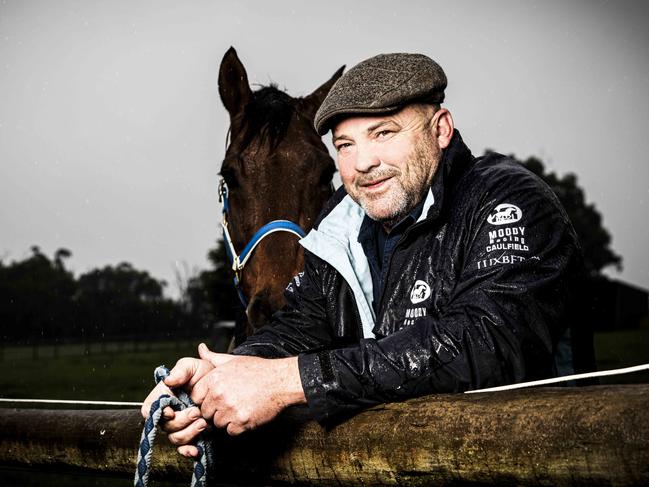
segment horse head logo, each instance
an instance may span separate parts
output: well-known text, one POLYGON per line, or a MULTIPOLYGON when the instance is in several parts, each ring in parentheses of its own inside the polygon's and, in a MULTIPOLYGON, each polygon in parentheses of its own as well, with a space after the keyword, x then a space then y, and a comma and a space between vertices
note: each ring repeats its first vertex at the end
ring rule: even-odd
POLYGON ((414 285, 411 291, 410 298, 412 303, 415 304, 422 302, 429 298, 431 294, 431 290, 429 285, 425 281, 417 280, 414 285))
POLYGON ((522 219, 522 210, 514 204, 504 203, 498 205, 488 217, 487 220, 490 224, 499 225, 514 223, 522 219))

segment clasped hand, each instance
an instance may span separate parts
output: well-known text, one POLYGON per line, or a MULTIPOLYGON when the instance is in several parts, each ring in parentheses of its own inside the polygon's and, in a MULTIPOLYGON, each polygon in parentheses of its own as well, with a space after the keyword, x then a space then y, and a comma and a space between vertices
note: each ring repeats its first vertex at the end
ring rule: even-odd
POLYGON ((211 424, 224 429, 231 435, 237 435, 272 420, 285 408, 293 404, 304 403, 305 399, 297 366, 297 357, 282 359, 265 359, 256 357, 231 355, 211 352, 204 343, 198 346, 199 358, 186 357, 179 360, 166 379, 155 387, 144 401, 141 412, 144 417, 148 417, 151 405, 162 394, 174 395, 170 389, 183 388, 197 405, 178 412, 167 406, 163 412, 164 422, 162 426, 172 444, 179 446, 178 451, 185 456, 197 456, 198 449, 189 443, 211 424))

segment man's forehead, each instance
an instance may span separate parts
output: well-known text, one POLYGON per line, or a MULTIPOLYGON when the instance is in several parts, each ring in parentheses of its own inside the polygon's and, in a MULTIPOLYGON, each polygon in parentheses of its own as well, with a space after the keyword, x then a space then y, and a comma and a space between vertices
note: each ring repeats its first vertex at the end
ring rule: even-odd
POLYGON ((397 111, 378 115, 369 115, 361 114, 351 115, 341 119, 333 126, 332 134, 334 139, 344 136, 347 132, 370 131, 387 124, 394 123, 401 123, 413 117, 417 116, 417 111, 408 106, 397 111))

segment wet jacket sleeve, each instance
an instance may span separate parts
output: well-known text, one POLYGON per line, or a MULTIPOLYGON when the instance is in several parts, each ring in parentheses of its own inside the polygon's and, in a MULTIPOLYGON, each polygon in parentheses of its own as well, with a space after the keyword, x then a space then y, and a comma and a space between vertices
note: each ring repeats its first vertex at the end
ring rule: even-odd
POLYGON ((518 174, 515 179, 509 176, 487 178, 492 186, 468 188, 462 194, 482 194, 472 205, 458 205, 449 218, 463 218, 463 234, 449 257, 456 260, 459 275, 446 303, 437 315, 422 317, 391 335, 378 339, 363 339, 358 346, 300 354, 299 367, 308 404, 315 417, 320 421, 370 405, 433 393, 464 391, 554 375, 553 349, 557 339, 559 322, 569 291, 566 278, 578 249, 573 230, 558 201, 549 188, 532 176, 518 174), (500 203, 518 207, 522 212, 522 219, 514 225, 494 225, 487 221, 500 203), (499 235, 498 231, 519 226, 518 244, 526 246, 529 250, 504 250, 492 247, 499 235))

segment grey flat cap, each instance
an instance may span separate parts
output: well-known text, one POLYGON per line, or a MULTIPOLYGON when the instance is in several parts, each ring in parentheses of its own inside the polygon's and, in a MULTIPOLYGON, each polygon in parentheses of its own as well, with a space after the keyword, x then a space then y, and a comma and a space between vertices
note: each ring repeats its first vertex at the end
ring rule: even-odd
POLYGON ((433 60, 423 54, 392 53, 394 54, 381 54, 361 62, 341 76, 331 89, 315 115, 314 125, 319 135, 324 135, 329 129, 333 119, 343 115, 362 114, 376 114, 385 113, 399 109, 409 103, 417 102, 440 103, 444 100, 444 91, 447 85, 447 78, 441 67, 433 60))

